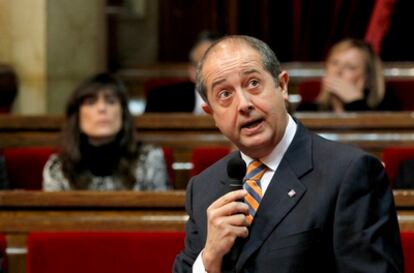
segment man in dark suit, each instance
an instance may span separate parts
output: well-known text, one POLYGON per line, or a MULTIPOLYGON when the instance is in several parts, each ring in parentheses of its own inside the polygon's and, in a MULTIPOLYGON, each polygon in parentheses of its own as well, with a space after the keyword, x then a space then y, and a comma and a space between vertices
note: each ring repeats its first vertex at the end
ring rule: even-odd
POLYGON ((187 201, 186 206, 189 217, 186 229, 185 249, 177 256, 173 272, 252 272, 256 273, 315 272, 374 272, 378 273, 403 272, 403 264, 399 230, 393 199, 383 167, 377 159, 361 150, 326 140, 310 132, 290 116, 286 110, 288 75, 281 68, 276 56, 266 44, 254 38, 246 36, 227 36, 211 46, 201 61, 197 75, 197 90, 207 103, 203 105, 204 110, 212 115, 218 128, 240 149, 219 161, 191 180, 187 189, 187 201), (240 156, 248 167, 244 189, 229 192, 227 166, 229 161, 240 156), (262 176, 258 175, 258 167, 252 171, 250 167, 258 162, 262 176), (256 206, 250 205, 253 198, 257 201, 256 206), (256 176, 251 178, 253 171, 256 176))

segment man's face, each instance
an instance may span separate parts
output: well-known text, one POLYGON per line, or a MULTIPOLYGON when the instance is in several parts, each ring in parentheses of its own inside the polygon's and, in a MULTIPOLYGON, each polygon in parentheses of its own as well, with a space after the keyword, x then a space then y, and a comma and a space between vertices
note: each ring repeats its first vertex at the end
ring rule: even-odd
POLYGON ((244 153, 254 158, 259 158, 269 154, 282 137, 287 125, 287 112, 285 103, 288 97, 287 88, 288 77, 286 72, 282 72, 279 76, 279 83, 276 83, 270 73, 265 70, 262 64, 260 56, 253 48, 242 42, 231 40, 226 40, 217 45, 205 61, 201 72, 206 85, 208 104, 204 104, 204 110, 212 115, 218 128, 227 137, 244 153))

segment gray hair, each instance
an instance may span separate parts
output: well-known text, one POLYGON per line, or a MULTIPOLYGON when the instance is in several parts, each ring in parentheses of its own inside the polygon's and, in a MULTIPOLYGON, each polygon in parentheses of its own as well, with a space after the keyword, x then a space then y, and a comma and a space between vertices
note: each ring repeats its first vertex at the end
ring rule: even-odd
POLYGON ((281 68, 280 63, 275 54, 266 43, 256 38, 248 36, 242 35, 230 35, 222 38, 213 43, 208 49, 199 63, 197 67, 196 76, 196 90, 206 103, 207 101, 207 91, 204 79, 202 75, 202 69, 205 62, 208 57, 217 45, 225 41, 230 40, 241 42, 246 44, 258 52, 260 56, 263 67, 266 71, 270 73, 276 83, 278 83, 278 77, 281 72, 281 68))

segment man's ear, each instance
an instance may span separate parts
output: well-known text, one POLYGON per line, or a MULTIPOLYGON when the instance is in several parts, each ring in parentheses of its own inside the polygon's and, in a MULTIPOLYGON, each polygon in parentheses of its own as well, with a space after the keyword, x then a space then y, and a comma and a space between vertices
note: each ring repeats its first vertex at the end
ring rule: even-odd
POLYGON ((286 95, 286 100, 288 97, 288 85, 289 77, 286 71, 283 71, 279 74, 278 79, 278 84, 281 89, 282 92, 285 97, 286 95))
POLYGON ((207 103, 203 103, 201 106, 205 113, 210 114, 212 113, 211 109, 207 103))

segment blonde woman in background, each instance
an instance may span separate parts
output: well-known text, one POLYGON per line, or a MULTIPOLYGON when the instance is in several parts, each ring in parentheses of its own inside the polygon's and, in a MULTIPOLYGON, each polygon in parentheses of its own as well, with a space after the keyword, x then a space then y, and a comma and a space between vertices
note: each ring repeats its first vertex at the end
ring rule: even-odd
POLYGON ((315 102, 305 103, 298 107, 297 111, 332 111, 336 113, 340 113, 350 111, 396 110, 397 106, 393 98, 385 99, 385 85, 381 61, 378 56, 374 53, 370 45, 362 40, 352 39, 345 39, 335 44, 330 50, 326 58, 325 67, 326 72, 322 79, 321 86, 321 90, 315 102))

